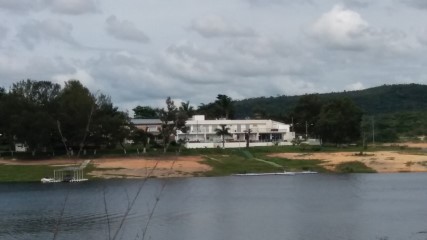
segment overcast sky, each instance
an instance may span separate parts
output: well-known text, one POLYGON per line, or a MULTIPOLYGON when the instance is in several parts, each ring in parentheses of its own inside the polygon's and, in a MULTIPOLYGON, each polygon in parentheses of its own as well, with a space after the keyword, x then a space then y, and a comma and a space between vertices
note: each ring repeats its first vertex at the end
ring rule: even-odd
POLYGON ((0 85, 7 88, 13 83, 23 79, 46 80, 62 83, 70 79, 78 79, 94 92, 98 90, 111 96, 114 103, 124 109, 131 109, 138 105, 162 106, 166 97, 170 96, 178 102, 189 100, 195 106, 213 101, 218 93, 229 95, 234 99, 263 96, 292 95, 310 93, 363 89, 384 84, 409 83, 427 83, 427 0, 419 0, 239 0, 16 0, 0 0, 0 85))

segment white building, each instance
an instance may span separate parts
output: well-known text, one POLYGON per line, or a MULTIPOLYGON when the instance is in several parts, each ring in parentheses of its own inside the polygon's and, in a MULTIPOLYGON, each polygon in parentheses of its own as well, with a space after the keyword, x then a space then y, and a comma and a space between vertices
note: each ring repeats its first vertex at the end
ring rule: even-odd
POLYGON ((291 145, 291 141, 295 138, 295 133, 290 131, 290 125, 270 120, 222 120, 205 120, 204 115, 196 115, 185 123, 189 130, 185 133, 178 131, 176 139, 186 140, 186 148, 211 148, 222 147, 222 137, 217 135, 215 130, 221 128, 221 125, 226 125, 231 136, 225 136, 225 148, 232 148, 245 147, 246 145, 245 135, 250 129, 250 146, 262 146, 283 145, 291 145))

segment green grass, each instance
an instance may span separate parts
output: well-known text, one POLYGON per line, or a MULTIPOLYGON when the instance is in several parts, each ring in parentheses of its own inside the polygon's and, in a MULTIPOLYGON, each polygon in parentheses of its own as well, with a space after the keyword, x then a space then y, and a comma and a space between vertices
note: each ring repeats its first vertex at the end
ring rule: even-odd
MULTIPOLYGON (((64 167, 54 167, 46 165, 0 165, 0 182, 40 182, 41 178, 46 177, 53 177, 53 173, 55 169, 59 169, 64 167)), ((91 180, 98 179, 98 178, 90 176, 86 173, 96 170, 112 170, 110 169, 97 169, 93 164, 89 164, 84 170, 84 174, 85 178, 87 178, 91 180)))
POLYGON ((53 171, 55 168, 50 166, 38 165, 24 165, 26 166, 18 165, 0 165, 0 182, 31 182, 40 181, 40 179, 47 176, 48 177, 53 176, 53 171))
POLYGON ((336 169, 336 172, 343 173, 376 173, 376 171, 371 168, 370 168, 363 163, 358 161, 352 161, 354 162, 349 162, 338 164, 335 169, 336 169))
POLYGON ((319 160, 293 160, 281 158, 267 157, 270 152, 266 153, 260 153, 260 151, 253 151, 252 149, 241 150, 227 151, 228 154, 209 154, 205 155, 205 163, 211 166, 214 169, 203 174, 205 176, 222 176, 240 173, 259 173, 289 171, 304 171, 308 170, 322 172, 327 172, 327 170, 319 165, 323 162, 319 160), (279 165, 281 167, 273 166, 275 165, 279 165), (274 164, 267 163, 269 162, 274 164))
POLYGON ((255 160, 245 158, 245 157, 237 155, 209 155, 204 162, 209 165, 214 169, 204 173, 200 173, 204 176, 224 176, 233 174, 238 173, 250 173, 269 172, 273 172, 282 171, 284 170, 255 160))

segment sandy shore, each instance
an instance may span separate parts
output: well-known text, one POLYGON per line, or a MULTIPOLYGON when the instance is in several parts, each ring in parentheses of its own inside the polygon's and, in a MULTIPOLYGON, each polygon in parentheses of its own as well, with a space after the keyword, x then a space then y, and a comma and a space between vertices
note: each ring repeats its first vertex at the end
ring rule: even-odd
MULTIPOLYGON (((199 173, 208 171, 213 168, 203 163, 203 156, 160 156, 158 157, 142 157, 110 158, 96 159, 92 161, 96 168, 90 175, 102 178, 135 178, 156 177, 160 178, 167 177, 187 177, 196 175, 199 173)), ((268 155, 273 157, 277 157, 302 160, 302 161, 315 159, 324 161, 323 166, 328 169, 334 170, 337 164, 354 161, 360 161, 380 173, 409 172, 427 172, 427 143, 402 143, 389 145, 412 147, 423 149, 416 154, 410 152, 392 151, 367 152, 362 156, 356 155, 356 152, 334 152, 296 153, 279 153, 268 155)), ((85 160, 71 159, 31 160, 6 160, 0 159, 0 164, 11 165, 39 165, 66 166, 79 165, 85 160)))
POLYGON ((308 160, 313 160, 313 159, 326 161, 322 164, 326 169, 334 170, 336 165, 342 163, 356 161, 363 162, 364 164, 380 173, 410 172, 427 172, 427 155, 388 151, 380 151, 378 152, 368 152, 361 156, 358 155, 354 152, 342 152, 326 153, 322 152, 316 153, 280 153, 268 155, 274 157, 280 157, 289 159, 308 160))
MULTIPOLYGON (((153 158, 141 157, 115 158, 106 158, 91 160, 91 163, 95 165, 96 169, 88 174, 90 175, 102 178, 135 178, 156 177, 160 178, 165 177, 186 177, 193 176, 201 172, 205 172, 211 170, 211 167, 202 163, 203 159, 201 156, 181 156, 177 157, 157 157, 153 158)), ((85 160, 77 159, 61 159, 39 160, 34 160, 30 161, 26 160, 8 160, 0 159, 0 164, 9 165, 24 165, 28 166, 33 165, 47 165, 59 167, 74 166, 79 165, 85 160)))
POLYGON ((211 170, 210 166, 201 163, 204 158, 197 156, 187 156, 183 157, 178 157, 140 158, 113 158, 99 159, 92 161, 98 169, 89 173, 93 176, 105 178, 115 178, 119 177, 134 178, 157 177, 159 178, 168 177, 185 177, 192 176, 195 174, 211 170))

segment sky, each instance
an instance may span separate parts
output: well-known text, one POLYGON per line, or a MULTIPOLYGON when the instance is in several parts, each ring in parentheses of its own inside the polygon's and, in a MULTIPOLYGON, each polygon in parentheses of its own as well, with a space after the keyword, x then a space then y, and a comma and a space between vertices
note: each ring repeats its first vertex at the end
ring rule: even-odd
POLYGON ((214 101, 217 94, 225 94, 235 99, 356 90, 387 84, 414 83, 427 84, 427 1, 421 0, 203 0, 0 0, 0 86, 9 88, 11 84, 24 79, 47 80, 62 84, 71 79, 78 79, 93 92, 99 91, 110 96, 114 104, 128 111, 138 105, 162 106, 169 95, 177 103, 188 100, 194 106, 214 101))

